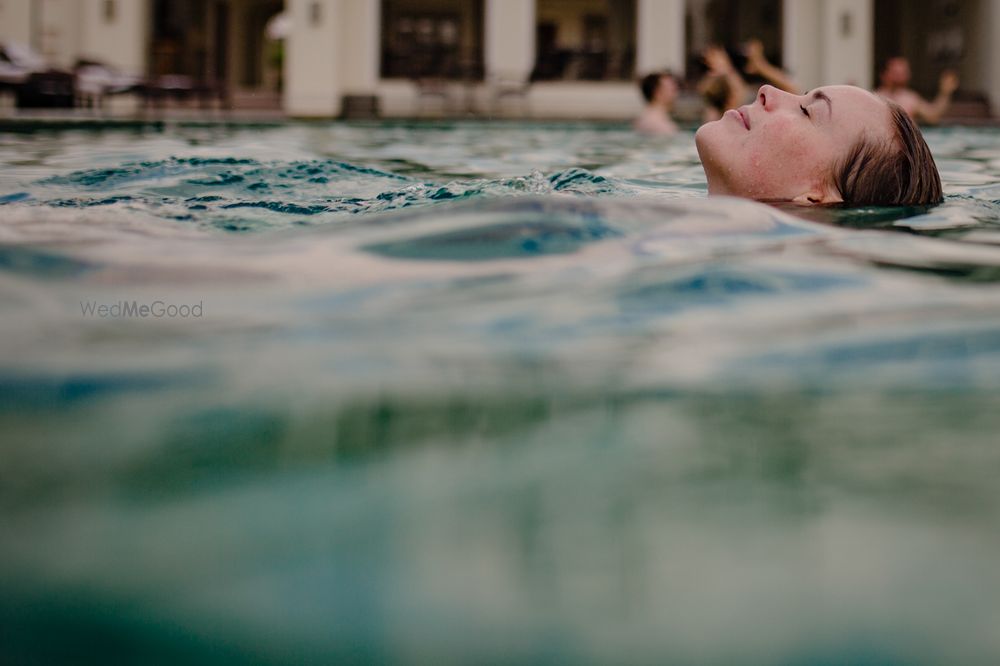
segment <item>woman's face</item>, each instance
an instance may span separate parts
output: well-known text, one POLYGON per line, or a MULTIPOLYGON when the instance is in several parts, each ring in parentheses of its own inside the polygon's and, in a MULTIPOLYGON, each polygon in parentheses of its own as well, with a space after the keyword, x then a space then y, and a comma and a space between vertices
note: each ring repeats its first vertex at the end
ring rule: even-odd
POLYGON ((887 141, 892 133, 891 116, 887 103, 862 88, 844 85, 820 87, 804 95, 792 95, 766 84, 760 88, 755 103, 726 112, 720 120, 704 124, 696 133, 696 145, 706 173, 710 193, 747 197, 752 199, 794 201, 804 204, 835 203, 841 200, 833 181, 833 167, 866 133, 873 137, 883 136, 887 141))

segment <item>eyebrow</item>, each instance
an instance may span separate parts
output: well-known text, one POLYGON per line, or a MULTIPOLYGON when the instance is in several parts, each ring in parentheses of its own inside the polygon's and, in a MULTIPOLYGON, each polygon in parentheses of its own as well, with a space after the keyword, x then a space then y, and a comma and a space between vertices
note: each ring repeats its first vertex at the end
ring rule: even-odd
POLYGON ((832 115, 832 102, 828 95, 824 91, 816 90, 812 95, 813 100, 821 100, 827 103, 828 108, 828 112, 831 117, 832 115))

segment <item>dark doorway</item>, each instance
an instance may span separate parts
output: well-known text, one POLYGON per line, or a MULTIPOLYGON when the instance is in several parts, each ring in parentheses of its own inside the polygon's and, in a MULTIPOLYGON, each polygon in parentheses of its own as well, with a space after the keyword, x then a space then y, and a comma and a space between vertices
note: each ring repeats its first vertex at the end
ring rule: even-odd
POLYGON ((222 105, 228 105, 228 51, 229 3, 222 0, 152 0, 151 35, 149 65, 149 84, 146 88, 147 100, 155 104, 195 100, 204 105, 216 100, 222 105))
POLYGON ((483 0, 382 0, 382 36, 381 77, 388 78, 477 80, 483 79, 484 62, 483 53, 484 15, 483 0))
POLYGON ((736 65, 741 67, 743 44, 752 39, 759 39, 763 44, 766 56, 771 63, 782 67, 782 43, 783 33, 781 0, 688 0, 686 5, 685 28, 685 42, 687 46, 688 71, 697 77, 704 69, 701 65, 701 53, 709 45, 716 44, 725 47, 731 54, 736 65))
POLYGON ((912 73, 911 86, 926 97, 932 97, 937 93, 938 78, 943 69, 949 68, 960 70, 968 51, 968 33, 979 16, 977 0, 876 0, 874 23, 875 44, 874 48, 875 58, 873 80, 878 86, 880 71, 885 62, 893 56, 904 56, 909 60, 912 73))

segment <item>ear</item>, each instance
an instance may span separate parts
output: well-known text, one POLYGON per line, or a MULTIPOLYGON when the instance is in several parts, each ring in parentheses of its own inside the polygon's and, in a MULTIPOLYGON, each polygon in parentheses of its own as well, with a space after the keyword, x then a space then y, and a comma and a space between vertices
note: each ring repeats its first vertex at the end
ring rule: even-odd
POLYGON ((844 201, 837 190, 829 186, 815 186, 793 198, 793 202, 800 205, 824 205, 838 203, 844 201))

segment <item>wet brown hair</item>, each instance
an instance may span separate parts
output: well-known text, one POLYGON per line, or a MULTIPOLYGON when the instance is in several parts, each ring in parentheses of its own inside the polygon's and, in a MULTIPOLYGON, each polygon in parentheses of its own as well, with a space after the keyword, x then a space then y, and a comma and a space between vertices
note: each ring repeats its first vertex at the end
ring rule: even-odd
POLYGON ((940 177, 931 152, 915 123, 899 105, 887 100, 891 117, 892 135, 888 141, 876 140, 867 135, 855 145, 834 169, 834 182, 845 205, 855 206, 874 205, 927 205, 940 203, 943 198, 940 177))

